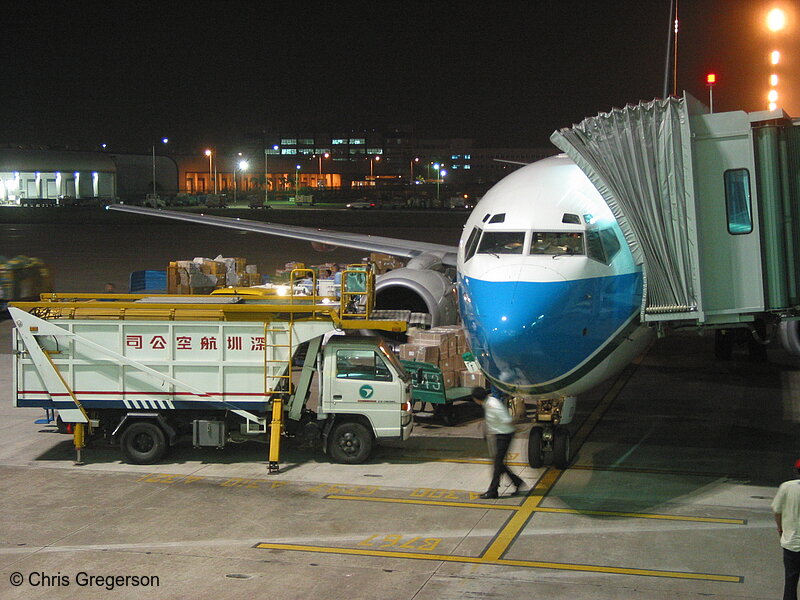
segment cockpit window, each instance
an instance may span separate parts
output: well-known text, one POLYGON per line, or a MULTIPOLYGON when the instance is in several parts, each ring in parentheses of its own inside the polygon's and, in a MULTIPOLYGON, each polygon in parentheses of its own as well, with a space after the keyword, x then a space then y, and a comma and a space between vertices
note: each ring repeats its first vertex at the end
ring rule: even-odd
POLYGON ((530 254, 565 255, 584 255, 585 253, 582 233, 572 232, 533 232, 532 236, 530 254))
POLYGON ((477 227, 475 227, 470 234, 465 245, 465 256, 464 258, 465 262, 469 260, 474 255, 477 248, 478 242, 480 238, 481 230, 477 227))
POLYGON ((609 264, 620 250, 621 246, 616 234, 613 229, 609 228, 601 230, 587 232, 587 238, 588 254, 589 258, 596 260, 605 264, 609 264))
POLYGON ((525 237, 525 232, 521 231, 515 232, 507 232, 485 231, 481 239, 478 249, 478 254, 523 254, 525 237))

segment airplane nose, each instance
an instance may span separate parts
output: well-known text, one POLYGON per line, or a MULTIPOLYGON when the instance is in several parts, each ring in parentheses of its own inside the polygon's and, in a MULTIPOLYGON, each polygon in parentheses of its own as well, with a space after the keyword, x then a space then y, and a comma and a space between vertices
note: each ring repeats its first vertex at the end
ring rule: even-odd
POLYGON ((524 272, 512 281, 499 279, 494 281, 464 278, 461 298, 462 314, 473 352, 488 375, 500 383, 516 386, 541 386, 558 379, 571 370, 596 349, 599 341, 590 322, 592 318, 596 283, 591 279, 569 281, 553 270, 543 267, 524 267, 524 272))

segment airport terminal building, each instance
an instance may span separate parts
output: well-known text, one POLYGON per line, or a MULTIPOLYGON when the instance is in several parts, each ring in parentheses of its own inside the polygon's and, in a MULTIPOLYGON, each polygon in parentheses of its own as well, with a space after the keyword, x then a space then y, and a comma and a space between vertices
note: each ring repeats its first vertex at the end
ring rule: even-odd
POLYGON ((148 193, 161 195, 227 193, 234 191, 243 194, 259 191, 276 192, 298 190, 347 190, 385 186, 409 186, 422 183, 437 183, 459 186, 479 185, 487 187, 518 167, 556 153, 556 148, 480 148, 470 139, 413 140, 404 134, 393 131, 388 133, 326 134, 282 133, 256 143, 243 144, 237 152, 198 148, 197 153, 171 152, 166 148, 155 147, 151 153, 123 153, 106 150, 88 151, 53 149, 15 144, 0 148, 0 205, 43 205, 143 199, 148 193))

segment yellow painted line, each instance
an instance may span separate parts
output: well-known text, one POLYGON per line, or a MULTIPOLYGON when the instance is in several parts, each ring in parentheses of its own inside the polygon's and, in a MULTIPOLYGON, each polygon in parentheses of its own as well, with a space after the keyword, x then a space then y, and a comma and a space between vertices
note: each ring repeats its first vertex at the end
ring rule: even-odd
POLYGON ((572 509, 562 508, 554 508, 526 505, 493 504, 473 502, 445 501, 384 497, 337 495, 326 495, 325 499, 390 503, 465 508, 516 511, 524 510, 533 513, 539 512, 546 513, 616 517, 663 520, 741 525, 746 525, 748 520, 729 518, 703 517, 650 513, 572 509))
POLYGON ((496 510, 509 510, 514 511, 519 510, 520 505, 513 505, 491 504, 472 502, 441 501, 429 500, 398 498, 376 497, 353 496, 341 495, 327 495, 325 499, 350 500, 405 504, 454 507, 463 508, 472 508, 496 510))
POLYGON ((600 565, 576 564, 535 561, 500 559, 490 559, 486 557, 476 557, 375 550, 356 549, 290 544, 259 543, 254 547, 260 549, 298 551, 330 554, 396 558, 502 566, 512 566, 584 572, 644 576, 735 583, 742 583, 743 577, 739 576, 720 574, 613 567, 600 565))
MULTIPOLYGON (((495 561, 500 559, 522 530, 539 507, 539 505, 561 476, 562 471, 551 467, 542 476, 526 500, 519 509, 500 531, 483 554, 486 559, 495 561)), ((652 344, 624 370, 585 421, 573 438, 572 444, 576 451, 582 445, 596 425, 614 401, 635 372, 643 357, 652 345, 652 344)))
POLYGON ((749 475, 741 474, 685 471, 664 469, 648 468, 622 467, 611 465, 570 465, 570 470, 604 471, 640 474, 671 475, 686 477, 699 477, 717 479, 721 478, 732 479, 747 479, 749 475))
POLYGON ((702 517, 647 513, 636 513, 609 511, 586 510, 555 508, 550 508, 536 507, 533 512, 559 513, 566 514, 601 516, 620 517, 693 522, 697 522, 740 525, 746 525, 747 521, 742 519, 702 517))
POLYGON ((506 525, 502 528, 483 555, 488 560, 498 560, 503 554, 529 520, 534 511, 561 475, 562 471, 555 469, 550 469, 544 473, 526 499, 506 525))

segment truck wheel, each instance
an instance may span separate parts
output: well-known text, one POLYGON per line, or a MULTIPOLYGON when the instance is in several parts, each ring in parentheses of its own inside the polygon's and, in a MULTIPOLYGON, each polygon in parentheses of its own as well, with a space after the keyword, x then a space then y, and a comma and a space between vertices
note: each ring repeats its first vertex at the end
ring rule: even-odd
POLYGON ((133 423, 126 428, 121 437, 120 444, 125 459, 131 464, 153 464, 162 458, 166 451, 166 442, 164 432, 154 423, 143 421, 133 423))
POLYGON ((364 462, 369 456, 372 450, 373 442, 371 433, 363 424, 355 422, 343 422, 334 426, 330 436, 329 452, 335 462, 350 464, 358 464, 364 462))

